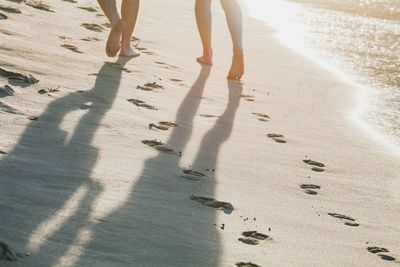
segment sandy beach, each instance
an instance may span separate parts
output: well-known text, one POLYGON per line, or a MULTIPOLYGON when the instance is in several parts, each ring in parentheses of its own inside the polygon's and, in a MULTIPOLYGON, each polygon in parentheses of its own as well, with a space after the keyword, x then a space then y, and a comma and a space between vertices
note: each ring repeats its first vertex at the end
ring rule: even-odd
POLYGON ((215 64, 211 67, 203 67, 194 61, 201 49, 193 12, 194 1, 142 1, 134 42, 141 51, 141 57, 129 60, 105 57, 105 43, 109 29, 96 1, 47 1, 50 8, 37 9, 33 0, 25 2, 0 0, 0 13, 8 17, 0 20, 0 184, 0 266, 136 266, 140 267, 163 266, 398 266, 400 261, 400 156, 361 128, 351 116, 358 105, 358 89, 285 47, 274 38, 272 29, 249 17, 244 18, 246 72, 242 85, 226 81, 231 59, 231 44, 222 12, 215 0, 214 34, 215 64), (17 73, 33 76, 14 78, 17 73))

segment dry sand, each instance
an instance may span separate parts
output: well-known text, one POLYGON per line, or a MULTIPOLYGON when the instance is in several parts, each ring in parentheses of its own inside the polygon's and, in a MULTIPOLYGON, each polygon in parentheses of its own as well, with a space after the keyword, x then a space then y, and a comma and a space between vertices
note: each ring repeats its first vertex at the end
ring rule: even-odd
MULTIPOLYGON (((349 117, 355 106, 357 91, 331 74, 284 47, 274 39, 272 30, 246 17, 245 31, 247 68, 243 86, 225 81, 230 61, 230 41, 220 8, 216 7, 214 34, 216 65, 211 68, 202 68, 194 61, 200 50, 193 12, 193 1, 143 1, 136 33, 143 56, 129 61, 106 58, 104 49, 108 30, 105 26, 97 32, 81 27, 82 23, 105 24, 105 18, 82 7, 97 7, 96 1, 47 1, 55 13, 37 9, 23 3, 1 0, 0 5, 20 8, 21 14, 2 11, 9 19, 0 20, 0 67, 7 70, 32 74, 40 83, 28 84, 0 78, 1 88, 8 83, 14 91, 4 87, 0 95, 0 240, 19 253, 17 262, 0 259, 0 266, 232 266, 239 262, 252 262, 261 266, 397 266, 400 258, 399 158, 359 128, 349 117), (303 163, 306 158, 324 163, 323 172, 312 171, 313 166, 303 163), (178 126, 159 123, 161 121, 176 122, 178 126), (153 85, 136 88, 155 81, 161 88, 153 85), (144 140, 157 140, 164 144, 148 142, 144 140), (284 135, 271 138, 267 134, 284 135), (223 203, 200 197, 213 198, 223 203), (267 114, 260 117, 252 113, 267 114)), ((0 254, 6 255, 6 246, 1 245, 0 254)))

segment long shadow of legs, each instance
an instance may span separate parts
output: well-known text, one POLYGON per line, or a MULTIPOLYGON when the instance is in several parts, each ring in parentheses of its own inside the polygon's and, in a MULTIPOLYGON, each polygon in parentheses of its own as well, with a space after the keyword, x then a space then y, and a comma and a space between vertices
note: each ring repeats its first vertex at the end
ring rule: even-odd
MULTIPOLYGON (((236 111, 239 106, 240 101, 242 93, 242 84, 231 81, 228 81, 229 97, 228 104, 223 114, 219 117, 214 126, 214 127, 207 132, 202 140, 200 147, 195 160, 194 159, 193 167, 197 169, 201 169, 214 168, 217 164, 220 149, 223 143, 228 140, 231 134, 235 117, 236 111)), ((211 190, 206 189, 207 192, 211 190)), ((204 189, 204 185, 202 188, 204 189)))
MULTIPOLYGON (((107 111, 111 108, 120 84, 121 70, 104 63, 99 72, 94 87, 89 91, 72 93, 50 103, 40 117, 29 125, 13 150, 0 160, 0 212, 1 216, 0 235, 2 239, 11 243, 27 244, 27 251, 32 252, 32 257, 23 260, 25 266, 51 266, 59 259, 74 240, 81 227, 87 222, 93 199, 102 191, 101 187, 91 180, 91 172, 99 154, 97 148, 91 145, 95 133, 107 111), (67 115, 77 119, 77 123, 75 129, 65 129, 63 122, 67 115)), ((119 61, 119 65, 125 65, 124 61, 119 61)))
MULTIPOLYGON (((148 159, 144 164, 143 171, 131 190, 131 194, 124 206, 117 210, 108 217, 106 222, 98 224, 94 230, 94 237, 86 248, 91 260, 82 256, 79 264, 84 265, 105 266, 109 264, 113 266, 172 266, 217 266, 219 261, 219 240, 214 224, 215 210, 200 207, 190 200, 191 193, 197 186, 182 179, 177 176, 180 172, 178 155, 159 153, 156 157, 148 159), (93 262, 94 250, 99 253, 95 256, 97 262, 93 262)), ((210 72, 210 68, 204 66, 198 78, 184 99, 177 112, 176 121, 180 124, 172 131, 168 144, 182 149, 186 146, 192 131, 193 121, 199 107, 205 84, 210 72)), ((212 194, 212 187, 208 193, 212 194)))

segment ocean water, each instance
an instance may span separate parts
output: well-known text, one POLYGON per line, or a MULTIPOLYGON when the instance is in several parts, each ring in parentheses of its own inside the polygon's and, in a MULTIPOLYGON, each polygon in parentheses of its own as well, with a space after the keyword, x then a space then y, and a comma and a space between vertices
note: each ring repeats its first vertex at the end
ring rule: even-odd
POLYGON ((276 30, 278 38, 285 44, 302 54, 315 58, 324 65, 328 65, 360 84, 371 91, 364 100, 368 102, 368 109, 362 114, 362 118, 378 132, 390 138, 397 143, 400 143, 400 0, 246 0, 244 2, 250 15, 265 22, 276 30))

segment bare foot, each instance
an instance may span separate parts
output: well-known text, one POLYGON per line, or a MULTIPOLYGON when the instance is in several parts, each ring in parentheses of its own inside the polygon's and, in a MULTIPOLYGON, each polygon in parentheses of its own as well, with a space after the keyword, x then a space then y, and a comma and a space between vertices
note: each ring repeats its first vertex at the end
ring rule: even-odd
POLYGON ((125 21, 121 19, 113 26, 111 30, 107 41, 106 54, 110 57, 115 57, 120 49, 120 42, 123 30, 125 23, 125 21))
POLYGON ((228 75, 227 79, 230 80, 236 81, 240 81, 242 77, 244 74, 244 57, 243 52, 241 49, 237 49, 235 50, 234 50, 231 68, 228 75))
POLYGON ((134 48, 133 48, 129 45, 126 47, 122 46, 119 56, 124 57, 136 57, 140 56, 140 52, 134 48))
POLYGON ((198 63, 206 65, 211 65, 213 64, 212 60, 212 56, 208 56, 204 55, 200 57, 199 57, 196 59, 198 63))

